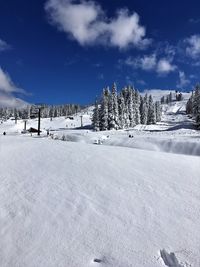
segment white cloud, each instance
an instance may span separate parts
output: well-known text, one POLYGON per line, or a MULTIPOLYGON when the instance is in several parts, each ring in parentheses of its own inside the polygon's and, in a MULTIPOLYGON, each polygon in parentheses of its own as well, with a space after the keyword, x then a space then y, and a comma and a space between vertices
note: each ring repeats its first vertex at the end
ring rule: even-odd
POLYGON ((185 74, 184 71, 179 71, 179 82, 177 84, 177 88, 183 88, 189 85, 190 84, 190 80, 187 79, 185 74))
POLYGON ((132 58, 130 57, 126 59, 125 64, 137 69, 138 68, 147 71, 155 71, 160 75, 165 75, 169 73, 174 71, 176 68, 176 66, 172 64, 170 60, 165 58, 159 59, 158 61, 157 56, 154 52, 153 54, 149 55, 146 55, 142 57, 132 58))
POLYGON ((151 70, 155 68, 156 64, 156 56, 157 55, 153 54, 149 56, 144 56, 143 59, 142 57, 140 61, 141 67, 143 70, 151 70))
POLYGON ((20 99, 15 97, 13 94, 14 93, 21 93, 26 94, 25 90, 22 89, 17 87, 12 81, 8 74, 3 71, 1 67, 0 68, 0 106, 13 107, 18 107, 26 104, 27 106, 27 103, 20 99))
POLYGON ((4 41, 1 39, 0 40, 0 52, 10 49, 10 45, 9 45, 4 41))
POLYGON ((191 58, 196 59, 200 56, 200 35, 193 35, 190 37, 185 39, 184 42, 185 42, 187 46, 186 49, 186 54, 191 57, 191 58))
POLYGON ((165 42, 165 46, 163 50, 164 54, 165 54, 167 59, 171 61, 173 60, 176 54, 176 52, 177 48, 175 46, 171 45, 167 42, 165 42))
POLYGON ((159 60, 157 64, 157 70, 156 70, 158 74, 167 74, 174 71, 176 68, 176 66, 171 64, 171 62, 167 59, 163 58, 159 60))
POLYGON ((124 9, 119 11, 116 18, 106 25, 108 32, 110 35, 110 40, 111 44, 117 46, 121 48, 125 48, 129 45, 141 46, 143 47, 147 46, 150 42, 150 40, 148 39, 144 39, 146 32, 145 33, 145 28, 139 25, 139 17, 137 13, 134 13, 130 16, 128 10, 124 9))
POLYGON ((15 92, 20 93, 24 93, 26 92, 22 89, 17 87, 12 81, 8 74, 3 71, 1 67, 0 68, 0 90, 1 92, 10 93, 15 92))
POLYGON ((129 57, 125 62, 126 64, 131 66, 135 68, 139 68, 146 71, 150 71, 155 69, 156 67, 157 62, 156 55, 154 54, 150 54, 152 55, 146 55, 142 57, 133 58, 129 57))
POLYGON ((145 38, 146 32, 145 28, 139 24, 139 17, 137 13, 130 14, 127 9, 123 9, 119 10, 114 18, 107 18, 105 13, 99 5, 93 1, 86 1, 82 0, 78 1, 70 0, 48 0, 45 6, 45 9, 49 17, 52 24, 56 25, 59 30, 63 31, 82 45, 89 45, 102 44, 111 46, 115 46, 121 49, 126 48, 129 46, 134 46, 140 48, 146 47, 151 41, 145 38))
POLYGON ((28 105, 28 103, 19 98, 18 98, 11 94, 7 94, 0 91, 0 107, 19 108, 20 108, 24 107, 28 105))

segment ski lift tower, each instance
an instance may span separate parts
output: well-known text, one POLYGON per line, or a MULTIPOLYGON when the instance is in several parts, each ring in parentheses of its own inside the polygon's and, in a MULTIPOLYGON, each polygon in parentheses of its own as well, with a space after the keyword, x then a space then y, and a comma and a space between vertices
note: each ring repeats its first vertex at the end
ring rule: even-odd
POLYGON ((83 126, 83 117, 82 113, 80 117, 81 119, 81 129, 83 126))
POLYGON ((41 110, 45 108, 44 107, 43 105, 39 105, 35 108, 38 110, 38 136, 40 136, 40 131, 41 133, 40 129, 41 121, 41 110))
POLYGON ((26 119, 22 120, 24 121, 24 131, 26 131, 26 127, 27 123, 28 120, 26 119))

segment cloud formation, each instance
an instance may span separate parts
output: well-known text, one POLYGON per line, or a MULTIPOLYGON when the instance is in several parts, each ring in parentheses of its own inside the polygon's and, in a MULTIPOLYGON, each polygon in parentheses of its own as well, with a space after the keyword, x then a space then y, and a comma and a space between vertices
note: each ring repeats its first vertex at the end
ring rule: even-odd
POLYGON ((56 26, 59 30, 64 32, 73 39, 77 41, 81 46, 101 44, 108 46, 114 46, 123 49, 131 46, 136 47, 141 49, 147 47, 152 40, 145 38, 146 32, 145 27, 140 25, 139 21, 140 19, 138 13, 131 13, 126 9, 118 10, 114 18, 108 18, 100 5, 92 1, 86 1, 82 0, 78 1, 72 0, 48 0, 45 5, 45 9, 49 17, 51 23, 56 26))
POLYGON ((20 108, 24 107, 28 105, 28 103, 19 98, 18 98, 11 94, 6 94, 0 91, 0 107, 16 108, 20 108))
POLYGON ((18 107, 23 106, 28 104, 24 101, 14 96, 14 93, 17 93, 26 94, 25 90, 22 89, 16 86, 12 81, 9 75, 3 71, 1 67, 0 68, 0 106, 9 107, 18 107))
POLYGON ((197 59, 200 55, 200 35, 193 35, 190 37, 185 39, 184 41, 186 45, 186 54, 193 59, 197 59))
POLYGON ((174 71, 176 68, 176 66, 171 63, 168 59, 164 58, 163 58, 159 60, 157 64, 157 68, 156 70, 158 74, 167 74, 174 71))
POLYGON ((135 68, 139 68, 143 70, 150 71, 155 69, 156 67, 157 62, 155 61, 157 61, 156 56, 155 54, 150 54, 152 55, 148 55, 141 57, 133 58, 129 57, 126 61, 126 64, 131 66, 135 68))
POLYGON ((174 71, 176 68, 176 66, 172 64, 170 59, 164 58, 158 59, 156 53, 154 53, 150 55, 146 55, 142 57, 132 58, 131 57, 127 58, 125 62, 127 65, 131 66, 136 69, 141 69, 147 71, 154 71, 156 72, 160 75, 165 75, 169 73, 174 71))
POLYGON ((10 93, 16 92, 17 93, 21 93, 25 94, 25 91, 22 89, 17 87, 12 81, 9 75, 3 71, 1 67, 0 68, 0 90, 1 92, 10 93))
POLYGON ((4 41, 1 39, 0 40, 0 52, 10 49, 10 45, 9 45, 4 41))
POLYGON ((187 79, 185 74, 184 71, 179 71, 179 82, 177 84, 177 88, 182 88, 186 87, 190 84, 190 80, 187 79))

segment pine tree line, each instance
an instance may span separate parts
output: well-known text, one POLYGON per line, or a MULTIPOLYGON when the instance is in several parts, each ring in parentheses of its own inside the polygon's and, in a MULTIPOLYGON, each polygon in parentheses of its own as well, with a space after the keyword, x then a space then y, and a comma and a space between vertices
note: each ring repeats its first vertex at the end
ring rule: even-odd
POLYGON ((191 96, 188 101, 186 105, 186 113, 192 115, 192 116, 195 120, 197 124, 197 127, 200 128, 200 85, 198 84, 197 84, 194 91, 193 91, 191 96))
POLYGON ((100 101, 95 100, 95 106, 92 119, 93 127, 95 131, 101 131, 106 130, 131 128, 138 124, 154 124, 161 120, 161 106, 159 101, 153 102, 153 99, 151 95, 149 97, 147 94, 143 97, 139 94, 138 90, 136 90, 130 86, 123 88, 119 94, 117 92, 117 88, 114 82, 111 92, 108 86, 103 91, 100 101))
MULTIPOLYGON (((42 106, 41 117, 44 118, 50 118, 63 116, 67 116, 78 113, 82 108, 80 105, 72 104, 65 104, 67 105, 40 105, 41 107, 42 106)), ((13 118, 18 119, 24 119, 37 118, 38 116, 38 107, 39 105, 28 105, 24 108, 0 108, 0 119, 2 119, 6 120, 13 117, 13 118)))
POLYGON ((183 96, 181 92, 175 91, 175 95, 174 96, 172 92, 171 92, 167 95, 166 96, 162 96, 161 99, 161 104, 168 104, 174 101, 181 101, 183 100, 183 96))

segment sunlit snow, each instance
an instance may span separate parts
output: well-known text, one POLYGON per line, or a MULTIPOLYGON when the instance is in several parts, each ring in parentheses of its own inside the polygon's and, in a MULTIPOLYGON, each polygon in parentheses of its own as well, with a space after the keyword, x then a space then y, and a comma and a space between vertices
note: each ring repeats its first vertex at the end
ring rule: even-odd
MULTIPOLYGON (((127 130, 93 132, 90 127, 91 121, 92 107, 75 116, 73 121, 63 117, 51 119, 42 119, 41 124, 43 130, 41 136, 26 134, 21 134, 25 123, 19 120, 17 124, 10 120, 0 124, 0 267, 72 267, 95 266, 130 267, 143 266, 147 267, 172 266, 177 267, 200 266, 200 174, 199 170, 200 162, 200 133, 195 128, 192 120, 185 115, 185 106, 186 100, 179 102, 174 102, 164 108, 162 121, 156 125, 138 125, 134 128, 127 130), (80 129, 80 118, 83 114, 83 123, 84 129, 80 129), (47 137, 46 129, 50 129, 51 136, 47 137), (4 137, 3 130, 7 133, 4 137)), ((37 127, 37 119, 27 121, 27 127, 37 127)))

